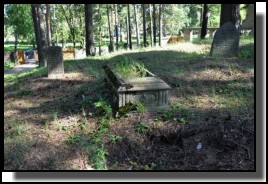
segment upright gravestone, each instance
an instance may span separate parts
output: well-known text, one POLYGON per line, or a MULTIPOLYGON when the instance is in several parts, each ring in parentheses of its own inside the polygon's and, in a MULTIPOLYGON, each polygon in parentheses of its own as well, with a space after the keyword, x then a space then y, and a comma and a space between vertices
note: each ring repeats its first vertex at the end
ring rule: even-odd
POLYGON ((215 33, 211 48, 210 54, 216 56, 223 56, 227 57, 236 56, 238 53, 239 43, 239 39, 240 37, 239 32, 236 28, 234 24, 230 22, 227 22, 221 26, 215 33))
POLYGON ((58 76, 59 74, 62 75, 64 74, 64 66, 63 61, 62 48, 58 46, 51 46, 44 49, 44 53, 45 59, 47 62, 48 77, 51 78, 58 76))

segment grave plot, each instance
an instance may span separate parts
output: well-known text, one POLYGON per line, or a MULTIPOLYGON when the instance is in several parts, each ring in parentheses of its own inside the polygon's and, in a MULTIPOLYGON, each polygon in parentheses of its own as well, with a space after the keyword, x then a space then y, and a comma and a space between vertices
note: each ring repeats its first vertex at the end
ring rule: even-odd
POLYGON ((103 68, 107 76, 107 78, 112 87, 111 88, 113 95, 113 106, 117 109, 125 106, 130 103, 133 104, 137 103, 141 103, 148 108, 151 109, 162 107, 168 107, 168 92, 172 88, 161 79, 146 69, 139 65, 139 63, 133 62, 129 64, 117 64, 117 66, 113 65, 104 65, 103 68))

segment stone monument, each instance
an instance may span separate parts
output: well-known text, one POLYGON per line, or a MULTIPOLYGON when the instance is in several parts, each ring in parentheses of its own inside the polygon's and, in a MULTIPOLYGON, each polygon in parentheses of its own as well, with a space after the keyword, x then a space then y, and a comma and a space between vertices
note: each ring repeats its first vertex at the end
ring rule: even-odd
POLYGON ((51 78, 55 77, 59 75, 63 75, 64 73, 64 65, 63 61, 62 48, 58 46, 49 46, 51 47, 47 47, 44 49, 44 53, 45 59, 47 62, 48 77, 51 78))
POLYGON ((239 42, 240 35, 234 24, 230 22, 227 22, 221 26, 215 33, 211 48, 210 54, 214 56, 219 56, 230 57, 235 56, 238 54, 239 42))

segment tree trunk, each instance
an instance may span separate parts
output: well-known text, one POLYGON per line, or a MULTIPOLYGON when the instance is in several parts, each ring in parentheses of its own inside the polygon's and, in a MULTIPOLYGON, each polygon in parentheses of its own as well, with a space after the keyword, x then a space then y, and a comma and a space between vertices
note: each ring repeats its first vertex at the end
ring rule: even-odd
POLYGON ((241 22, 240 9, 240 4, 222 4, 221 7, 220 25, 221 26, 227 22, 232 22, 235 26, 238 31, 240 31, 241 22))
POLYGON ((109 36, 110 41, 109 48, 109 52, 113 52, 114 50, 113 41, 113 37, 111 32, 110 17, 109 9, 109 5, 107 3, 107 14, 108 22, 109 36))
POLYGON ((162 4, 159 4, 159 46, 162 46, 162 41, 161 43, 162 35, 162 4))
POLYGON ((114 5, 115 11, 115 29, 116 43, 116 49, 117 51, 119 47, 118 40, 119 42, 118 28, 118 23, 117 8, 117 4, 114 5))
POLYGON ((129 48, 132 49, 132 33, 131 28, 130 13, 130 4, 127 5, 128 11, 128 19, 129 33, 129 48))
POLYGON ((135 19, 136 31, 137 45, 138 49, 140 45, 139 30, 139 19, 137 9, 137 5, 135 4, 133 5, 134 9, 134 15, 135 19))
MULTIPOLYGON (((101 57, 101 43, 102 39, 101 41, 101 35, 102 37, 101 33, 102 29, 101 31, 101 26, 99 23, 99 54, 101 57)), ((101 17, 102 19, 100 9, 100 5, 99 3, 98 8, 99 20, 101 23, 101 17)))
POLYGON ((203 13, 203 17, 201 31, 201 39, 204 39, 207 33, 208 16, 208 4, 204 4, 203 13))
POLYGON ((39 67, 43 67, 44 65, 44 60, 43 51, 42 42, 40 26, 40 22, 38 17, 38 13, 37 6, 36 4, 31 4, 32 14, 34 29, 35 33, 36 45, 37 43, 38 57, 39 67))
POLYGON ((125 49, 128 49, 129 47, 129 30, 128 21, 128 17, 126 17, 126 31, 127 35, 126 33, 127 37, 126 35, 126 41, 127 41, 125 49))
POLYGON ((46 20, 46 27, 47 41, 47 46, 50 46, 51 44, 51 33, 50 18, 50 5, 48 4, 46 4, 46 12, 45 16, 46 20))
POLYGON ((93 35, 93 4, 85 4, 85 18, 86 34, 86 56, 94 56, 95 54, 94 44, 93 35))
POLYGON ((157 5, 153 4, 153 38, 154 46, 156 46, 156 6, 157 5))
POLYGON ((150 19, 150 41, 152 47, 153 45, 153 20, 152 11, 152 7, 150 3, 149 5, 150 19))
POLYGON ((15 52, 17 50, 18 40, 18 35, 16 30, 14 33, 15 39, 15 43, 14 48, 15 52))
POLYGON ((120 42, 124 41, 123 40, 122 36, 123 38, 122 33, 122 24, 121 21, 119 25, 120 27, 120 42))
POLYGON ((75 29, 74 28, 70 29, 72 30, 71 33, 72 37, 73 47, 75 50, 76 44, 76 40, 75 29))
MULTIPOLYGON (((41 41, 42 45, 42 49, 43 48, 47 46, 45 26, 45 18, 42 12, 41 8, 41 4, 36 4, 37 8, 37 15, 39 20, 40 28, 41 37, 42 43, 41 41)), ((45 65, 46 67, 46 62, 45 65)))
POLYGON ((145 15, 147 15, 145 13, 146 9, 145 8, 145 4, 142 4, 143 14, 143 44, 145 48, 147 45, 147 41, 146 38, 147 40, 146 35, 146 19, 145 15))

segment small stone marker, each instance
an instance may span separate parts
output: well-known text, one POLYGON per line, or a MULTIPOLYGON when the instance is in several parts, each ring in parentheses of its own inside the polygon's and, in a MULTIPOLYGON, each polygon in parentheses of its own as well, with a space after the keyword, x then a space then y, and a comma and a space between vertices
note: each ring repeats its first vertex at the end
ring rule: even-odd
POLYGON ((63 61, 62 48, 58 46, 51 46, 46 48, 45 47, 44 52, 45 58, 47 62, 48 77, 51 78, 56 77, 58 74, 63 75, 64 73, 64 66, 63 61))
POLYGON ((210 53, 211 55, 220 56, 224 56, 228 57, 235 56, 238 54, 239 42, 240 35, 234 24, 230 22, 227 22, 221 26, 216 32, 213 40, 210 53))

